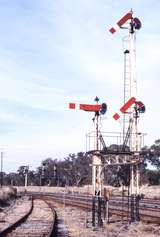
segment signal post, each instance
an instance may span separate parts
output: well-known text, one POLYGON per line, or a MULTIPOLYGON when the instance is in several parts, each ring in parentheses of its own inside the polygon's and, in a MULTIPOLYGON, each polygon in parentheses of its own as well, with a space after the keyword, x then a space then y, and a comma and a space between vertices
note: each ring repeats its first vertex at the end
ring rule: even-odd
POLYGON ((103 169, 104 171, 104 166, 103 159, 100 153, 100 144, 99 136, 100 138, 99 123, 99 118, 100 116, 105 114, 107 110, 107 106, 106 103, 98 104, 99 100, 99 98, 97 97, 95 98, 96 104, 82 104, 70 103, 69 106, 70 109, 78 109, 83 110, 89 112, 94 112, 94 116, 93 120, 95 123, 95 145, 94 150, 88 152, 91 158, 92 162, 91 167, 92 165, 92 226, 95 227, 101 227, 103 224, 103 220, 106 216, 106 203, 107 199, 103 197, 103 186, 104 174, 103 169))
POLYGON ((93 186, 92 195, 92 227, 101 227, 106 216, 106 212, 108 217, 108 198, 104 197, 103 188, 104 172, 104 168, 116 165, 116 167, 126 165, 130 166, 129 203, 129 214, 130 222, 137 220, 139 220, 139 202, 140 198, 139 187, 140 173, 139 169, 140 159, 140 138, 138 128, 138 122, 140 115, 145 112, 145 107, 143 103, 137 99, 137 83, 135 69, 135 61, 136 55, 135 38, 136 30, 141 29, 141 23, 139 19, 133 16, 132 9, 118 21, 115 26, 110 29, 110 33, 114 34, 118 28, 128 30, 129 34, 125 38, 125 42, 127 42, 127 46, 124 51, 125 56, 124 69, 124 102, 119 112, 114 114, 113 117, 117 121, 121 116, 121 112, 123 119, 123 144, 121 144, 121 149, 115 151, 117 152, 108 150, 105 144, 103 137, 99 130, 99 119, 100 115, 104 115, 107 109, 106 103, 98 104, 99 100, 96 96, 95 100, 97 103, 93 105, 70 103, 69 106, 70 109, 77 109, 95 113, 93 120, 96 126, 95 137, 95 145, 94 150, 86 152, 91 156, 92 162, 92 188, 93 186), (100 149, 100 141, 103 147, 103 150, 100 149))
MULTIPOLYGON (((131 98, 136 98, 136 100, 130 105, 126 111, 122 111, 123 113, 123 128, 124 148, 127 144, 132 154, 130 158, 130 221, 139 220, 139 205, 140 195, 139 191, 140 181, 140 172, 139 168, 140 162, 140 139, 138 129, 138 121, 141 113, 145 113, 145 108, 144 104, 140 101, 136 101, 137 99, 137 90, 136 67, 136 31, 141 29, 141 23, 138 18, 133 16, 132 10, 119 20, 116 24, 116 26, 111 28, 110 31, 113 35, 119 28, 121 29, 128 30, 128 35, 123 38, 124 52, 124 104, 131 98)), ((120 117, 115 118, 116 120, 120 117)))

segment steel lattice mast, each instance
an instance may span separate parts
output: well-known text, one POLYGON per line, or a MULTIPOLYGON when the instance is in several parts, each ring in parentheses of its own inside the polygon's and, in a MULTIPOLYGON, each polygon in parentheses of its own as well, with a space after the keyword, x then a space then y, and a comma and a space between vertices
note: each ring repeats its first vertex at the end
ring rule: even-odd
MULTIPOLYGON (((124 105, 131 97, 137 98, 137 88, 136 67, 136 30, 140 29, 141 25, 140 21, 136 18, 133 17, 133 13, 131 9, 131 11, 125 15, 117 22, 116 26, 111 28, 110 31, 113 35, 117 30, 117 28, 128 30, 128 34, 127 36, 123 38, 124 49, 124 105)), ((135 152, 139 150, 137 134, 138 134, 137 129, 137 124, 135 121, 135 104, 132 104, 128 110, 123 115, 124 119, 123 120, 123 128, 124 138, 129 124, 132 120, 132 126, 130 134, 129 141, 130 150, 135 152)))
MULTIPOLYGON (((131 11, 122 17, 117 23, 117 25, 119 28, 128 30, 128 35, 123 39, 124 49, 124 104, 131 98, 137 98, 137 88, 136 67, 136 30, 140 29, 141 25, 141 24, 138 18, 134 18, 132 10, 131 11)), ((125 138, 127 133, 127 129, 130 129, 128 139, 130 150, 130 151, 138 154, 140 148, 139 145, 140 143, 138 135, 138 129, 137 125, 138 115, 136 112, 135 107, 135 103, 133 103, 129 108, 128 110, 123 113, 123 137, 125 141, 125 138)), ((138 195, 139 191, 139 176, 137 171, 136 178, 134 176, 134 169, 132 165, 131 167, 131 194, 136 192, 138 195), (134 186, 136 186, 136 190, 134 190, 134 186)), ((117 27, 112 27, 110 30, 111 33, 115 33, 117 27)))
MULTIPOLYGON (((138 128, 138 122, 139 114, 144 112, 145 108, 142 102, 134 100, 134 103, 130 103, 128 108, 124 111, 120 110, 123 112, 123 134, 124 148, 128 144, 130 150, 133 154, 133 159, 132 157, 133 165, 131 161, 130 170, 130 188, 131 200, 130 204, 131 216, 131 220, 138 219, 139 215, 137 212, 137 207, 139 204, 139 197, 140 175, 139 168, 140 156, 139 151, 140 153, 140 142, 138 128), (142 105, 139 107, 137 106, 142 105)), ((128 35, 123 38, 124 52, 124 105, 128 103, 131 100, 137 98, 137 89, 136 66, 136 30, 139 30, 141 27, 141 23, 139 19, 133 16, 132 10, 122 17, 117 23, 116 27, 113 27, 109 30, 112 34, 116 32, 117 28, 128 30, 128 35)), ((118 120, 119 116, 116 113, 113 117, 118 120)))

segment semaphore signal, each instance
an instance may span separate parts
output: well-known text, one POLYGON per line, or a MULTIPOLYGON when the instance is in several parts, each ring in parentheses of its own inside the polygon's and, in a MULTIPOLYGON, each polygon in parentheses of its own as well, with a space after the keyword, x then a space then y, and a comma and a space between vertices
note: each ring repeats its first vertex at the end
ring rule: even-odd
POLYGON ((113 34, 120 28, 128 29, 125 26, 124 28, 125 22, 126 24, 128 20, 131 20, 132 24, 134 29, 133 30, 135 29, 138 30, 141 28, 141 24, 140 20, 136 17, 133 17, 133 13, 132 10, 126 14, 119 20, 118 21, 115 26, 112 27, 108 30, 113 34))
POLYGON ((102 115, 104 115, 106 113, 107 109, 107 105, 106 103, 98 104, 83 104, 73 103, 69 103, 69 109, 83 110, 89 112, 93 112, 97 113, 97 112, 102 115))
POLYGON ((114 119, 117 120, 120 118, 120 113, 124 113, 135 103, 136 99, 135 97, 131 97, 120 109, 120 112, 119 113, 115 113, 113 116, 114 119))

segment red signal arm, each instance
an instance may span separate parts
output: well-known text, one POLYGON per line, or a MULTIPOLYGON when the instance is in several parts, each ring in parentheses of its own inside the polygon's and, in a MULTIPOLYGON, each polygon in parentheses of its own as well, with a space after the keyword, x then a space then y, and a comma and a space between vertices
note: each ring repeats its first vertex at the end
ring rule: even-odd
POLYGON ((80 104, 80 108, 79 109, 81 110, 93 112, 98 112, 100 110, 101 106, 102 105, 95 104, 97 105, 84 104, 80 104))
POLYGON ((90 104, 79 104, 78 107, 76 103, 69 103, 69 109, 78 109, 91 112, 96 112, 100 111, 101 105, 97 104, 94 105, 90 104))

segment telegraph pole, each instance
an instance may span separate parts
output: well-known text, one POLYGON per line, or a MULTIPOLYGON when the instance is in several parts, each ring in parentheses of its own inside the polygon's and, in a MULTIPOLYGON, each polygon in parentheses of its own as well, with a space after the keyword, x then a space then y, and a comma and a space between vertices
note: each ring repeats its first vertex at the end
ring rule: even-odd
POLYGON ((1 189, 3 185, 3 152, 1 150, 1 189))
POLYGON ((28 176, 29 166, 25 166, 25 189, 28 185, 28 176))

